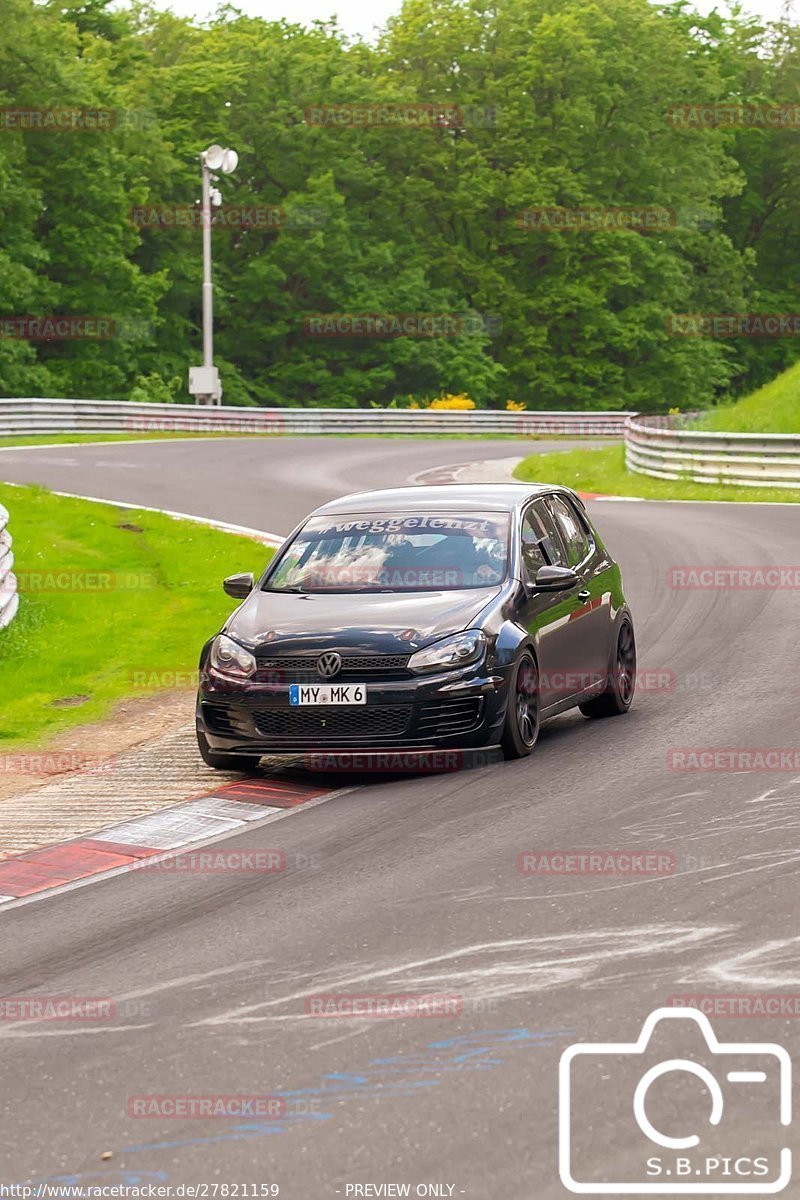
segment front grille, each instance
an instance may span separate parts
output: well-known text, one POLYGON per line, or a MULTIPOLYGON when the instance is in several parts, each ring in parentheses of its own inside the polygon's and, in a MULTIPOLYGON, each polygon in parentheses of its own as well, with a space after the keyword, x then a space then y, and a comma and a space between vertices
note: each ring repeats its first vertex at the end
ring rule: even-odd
POLYGON ((481 697, 464 697, 422 705, 417 725, 417 737, 443 737, 456 735, 467 731, 477 724, 480 719, 483 701, 481 697))
POLYGON ((281 740, 285 742, 313 740, 322 742, 327 741, 358 740, 385 737, 398 737, 407 730, 411 713, 411 706, 377 705, 375 707, 359 706, 339 709, 330 707, 259 710, 252 713, 256 728, 261 737, 281 740))
MULTIPOLYGON (((386 679, 408 678, 412 674, 407 668, 409 655, 349 655, 343 654, 341 671, 334 677, 336 682, 356 681, 371 677, 386 679)), ((280 677, 287 682, 298 682, 319 681, 320 677, 316 669, 316 663, 320 652, 310 655, 303 655, 262 658, 257 659, 259 670, 281 673, 280 677)))

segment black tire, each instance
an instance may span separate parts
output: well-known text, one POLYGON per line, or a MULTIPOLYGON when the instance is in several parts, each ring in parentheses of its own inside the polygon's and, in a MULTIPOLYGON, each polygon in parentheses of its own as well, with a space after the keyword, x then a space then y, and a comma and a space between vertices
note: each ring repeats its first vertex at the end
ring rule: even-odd
POLYGON ((505 722, 501 739, 501 747, 507 760, 530 755, 538 738, 540 723, 540 706, 538 669, 531 653, 525 650, 516 663, 509 682, 508 701, 505 722))
POLYGON ((234 772, 251 772, 256 769, 260 760, 260 756, 216 752, 211 749, 204 734, 198 730, 197 737, 199 752, 205 764, 215 770, 224 770, 234 772))
POLYGON ((630 709, 635 689, 636 665, 636 651, 634 630, 631 620, 626 617, 621 622, 616 637, 613 661, 608 673, 605 692, 583 703, 579 707, 584 716, 591 718, 602 718, 624 714, 630 709))

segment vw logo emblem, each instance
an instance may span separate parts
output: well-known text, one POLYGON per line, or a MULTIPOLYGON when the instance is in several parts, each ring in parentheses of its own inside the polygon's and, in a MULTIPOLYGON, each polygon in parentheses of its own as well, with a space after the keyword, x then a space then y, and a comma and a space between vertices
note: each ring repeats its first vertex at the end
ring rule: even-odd
POLYGON ((323 678, 331 678, 337 675, 341 669, 342 663, 342 659, 340 654, 336 652, 327 652, 320 655, 316 664, 316 669, 319 676, 323 678))

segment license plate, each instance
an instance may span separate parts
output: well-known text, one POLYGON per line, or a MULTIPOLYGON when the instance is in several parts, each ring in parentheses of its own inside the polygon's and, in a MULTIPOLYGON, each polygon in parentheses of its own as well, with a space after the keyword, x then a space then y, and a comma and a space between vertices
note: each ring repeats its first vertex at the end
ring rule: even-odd
POLYGON ((366 686, 362 684, 330 685, 290 685, 289 692, 289 701, 291 706, 320 705, 361 705, 367 703, 366 686))

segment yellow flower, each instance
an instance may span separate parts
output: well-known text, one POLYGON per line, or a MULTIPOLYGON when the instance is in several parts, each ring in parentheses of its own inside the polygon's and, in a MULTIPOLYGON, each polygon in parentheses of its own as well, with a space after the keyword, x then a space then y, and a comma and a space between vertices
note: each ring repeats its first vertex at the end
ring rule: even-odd
POLYGON ((519 412, 525 411, 527 403, 519 401, 509 400, 506 403, 506 411, 519 412))
POLYGON ((465 394, 447 394, 430 401, 427 407, 433 410, 469 410, 476 408, 475 402, 465 394))

